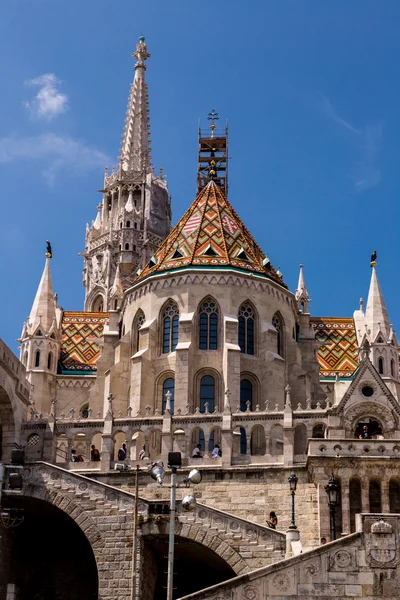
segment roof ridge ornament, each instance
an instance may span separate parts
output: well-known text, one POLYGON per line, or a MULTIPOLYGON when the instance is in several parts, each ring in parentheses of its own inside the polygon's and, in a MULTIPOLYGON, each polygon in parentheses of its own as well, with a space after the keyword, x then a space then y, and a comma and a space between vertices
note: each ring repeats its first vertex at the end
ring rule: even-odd
POLYGON ((137 43, 135 52, 130 55, 138 60, 135 65, 135 69, 139 67, 146 68, 145 61, 152 56, 147 51, 147 46, 145 42, 145 36, 139 36, 139 42, 137 43))

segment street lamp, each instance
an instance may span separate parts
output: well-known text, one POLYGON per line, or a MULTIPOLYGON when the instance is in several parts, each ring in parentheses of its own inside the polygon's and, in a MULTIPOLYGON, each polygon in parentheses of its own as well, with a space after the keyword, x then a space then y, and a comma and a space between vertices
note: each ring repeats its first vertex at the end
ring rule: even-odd
POLYGON ((325 490, 327 494, 328 498, 328 503, 330 511, 330 525, 331 541, 336 540, 336 532, 335 513, 335 509, 338 502, 339 492, 339 487, 332 473, 327 485, 325 486, 325 490))
POLYGON ((297 486, 298 478, 294 472, 295 471, 292 471, 288 479, 291 494, 292 498, 292 520, 289 529, 297 529, 297 527, 295 523, 295 494, 297 486))

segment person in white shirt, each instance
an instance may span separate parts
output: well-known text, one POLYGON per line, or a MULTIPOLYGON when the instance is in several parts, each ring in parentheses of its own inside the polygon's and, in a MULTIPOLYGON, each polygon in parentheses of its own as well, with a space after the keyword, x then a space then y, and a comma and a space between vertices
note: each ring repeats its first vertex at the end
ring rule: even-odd
POLYGON ((143 460, 144 459, 146 455, 145 446, 143 446, 139 453, 139 460, 143 460))
POLYGON ((215 445, 212 451, 212 455, 211 455, 213 459, 215 458, 219 458, 222 454, 220 448, 218 444, 215 444, 215 445))
POLYGON ((192 453, 192 458, 202 458, 201 452, 201 446, 199 443, 194 449, 192 453))

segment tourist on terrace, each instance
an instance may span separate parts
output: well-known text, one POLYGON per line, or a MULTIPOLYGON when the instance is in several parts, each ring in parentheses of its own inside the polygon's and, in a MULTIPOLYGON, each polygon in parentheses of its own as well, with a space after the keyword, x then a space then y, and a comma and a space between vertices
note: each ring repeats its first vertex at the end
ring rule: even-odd
POLYGON ((201 444, 197 444, 197 445, 194 449, 192 453, 192 458, 202 458, 201 449, 201 444))
POLYGON ((213 448, 211 457, 214 459, 219 457, 222 456, 222 453, 220 448, 218 444, 215 444, 214 448, 213 448))

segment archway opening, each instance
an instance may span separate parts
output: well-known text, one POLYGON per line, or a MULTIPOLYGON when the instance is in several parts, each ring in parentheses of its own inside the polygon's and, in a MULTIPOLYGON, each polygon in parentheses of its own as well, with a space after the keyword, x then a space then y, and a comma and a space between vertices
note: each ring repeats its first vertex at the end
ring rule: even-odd
MULTIPOLYGON (((180 536, 175 536, 174 574, 174 591, 173 598, 179 598, 237 576, 232 568, 217 554, 201 544, 180 536)), ((168 536, 148 536, 145 540, 145 554, 146 567, 142 575, 141 589, 154 588, 153 595, 149 594, 149 598, 160 599, 166 596, 167 570, 168 542, 168 536)))
POLYGON ((361 419, 357 423, 355 431, 355 437, 361 439, 381 439, 383 436, 383 432, 381 424, 377 421, 371 418, 366 417, 361 419))
POLYGON ((6 461, 11 459, 11 449, 13 448, 16 441, 15 430, 14 415, 11 403, 11 400, 4 388, 0 386, 0 460, 2 459, 6 461))
POLYGON ((44 501, 28 497, 10 500, 10 507, 23 509, 24 519, 21 525, 7 529, 2 527, 2 534, 6 533, 9 558, 9 569, 0 569, 1 587, 13 582, 18 588, 18 600, 69 600, 73 598, 85 598, 94 600, 98 598, 98 576, 96 563, 90 543, 75 521, 60 509, 44 501), (57 532, 58 547, 54 547, 53 532, 57 532))

